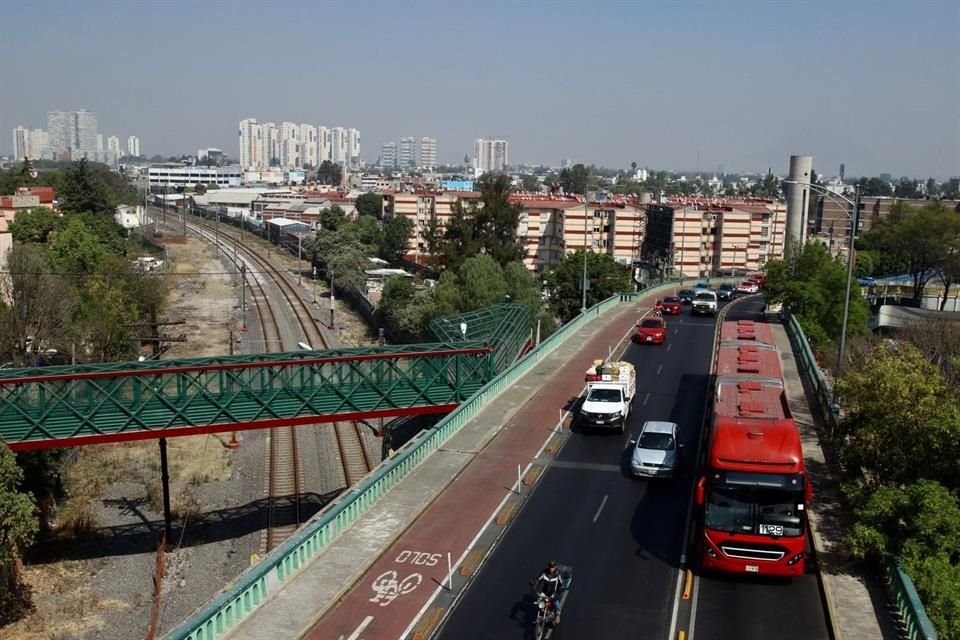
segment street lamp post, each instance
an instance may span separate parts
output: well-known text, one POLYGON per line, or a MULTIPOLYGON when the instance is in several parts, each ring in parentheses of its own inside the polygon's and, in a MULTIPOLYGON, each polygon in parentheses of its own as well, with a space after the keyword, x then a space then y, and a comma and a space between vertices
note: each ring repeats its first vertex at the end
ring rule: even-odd
POLYGON ((584 227, 583 269, 581 285, 582 291, 582 298, 581 313, 585 313, 587 309, 587 255, 588 233, 589 196, 585 189, 584 194, 584 214, 585 218, 584 227))
MULTIPOLYGON (((833 404, 837 405, 838 397, 835 383, 841 378, 846 346, 846 335, 848 323, 849 305, 854 257, 854 242, 859 220, 859 214, 861 198, 860 185, 854 185, 854 200, 828 190, 820 185, 809 183, 802 183, 807 187, 828 198, 841 201, 851 207, 852 211, 848 216, 850 223, 850 229, 848 241, 847 268, 843 316, 838 352, 838 356, 833 393, 833 404)), ((797 182, 787 180, 784 184, 798 184, 797 182)))

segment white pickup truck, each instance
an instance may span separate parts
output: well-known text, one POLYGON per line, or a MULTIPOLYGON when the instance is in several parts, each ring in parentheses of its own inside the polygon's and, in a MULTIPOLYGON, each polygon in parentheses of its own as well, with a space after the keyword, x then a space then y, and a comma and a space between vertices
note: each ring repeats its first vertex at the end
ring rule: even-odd
POLYGON ((622 433, 631 411, 632 401, 636 392, 636 371, 632 364, 623 361, 607 362, 598 359, 586 372, 587 391, 580 407, 579 415, 582 428, 593 428, 615 429, 622 433))
POLYGON ((697 290, 696 294, 692 302, 691 313, 693 314, 716 315, 718 305, 716 292, 712 290, 697 290))

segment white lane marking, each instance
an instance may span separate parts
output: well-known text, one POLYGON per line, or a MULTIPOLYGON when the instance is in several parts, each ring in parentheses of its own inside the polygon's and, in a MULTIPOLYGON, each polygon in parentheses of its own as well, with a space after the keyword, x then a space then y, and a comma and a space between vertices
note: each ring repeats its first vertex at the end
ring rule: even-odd
MULTIPOLYGON (((506 503, 514 494, 511 488, 498 506, 490 515, 487 521, 479 530, 476 535, 453 566, 459 567, 467 555, 471 551, 490 524, 506 503)), ((410 635, 417 624, 441 592, 448 589, 442 584, 437 587, 411 621, 409 625, 399 637, 398 640, 406 640, 410 635)), ((453 603, 446 610, 439 624, 442 624, 450 613, 459 603, 466 589, 461 589, 454 599, 453 603)), ((631 327, 623 336, 620 342, 627 342, 618 357, 622 356, 630 344, 628 338, 635 328, 631 327)), ((496 541, 478 565, 474 575, 478 572, 488 558, 495 551, 496 541)), ((544 441, 534 458, 538 458, 542 453, 553 436, 552 432, 544 441)), ((581 395, 586 391, 586 384, 581 391, 581 395)), ((561 424, 564 417, 561 413, 561 424)), ((527 470, 533 463, 527 465, 527 470)), ((567 414, 573 413, 567 410, 567 414)), ((647 313, 640 317, 645 317, 647 313)))
POLYGON ((672 346, 672 343, 669 343, 667 347, 667 351, 669 352, 672 346))
POLYGON ((658 366, 658 367, 656 375, 660 375, 662 371, 663 367, 663 365, 662 364, 658 366))
POLYGON ((604 497, 601 503, 594 516, 593 521, 594 525, 598 520, 600 515, 609 497, 607 493, 604 497))
POLYGON ((645 394, 645 395, 643 403, 643 406, 646 406, 651 394, 649 392, 645 394))
POLYGON ((363 621, 346 640, 358 640, 361 634, 369 625, 374 619, 374 616, 367 616, 363 621))

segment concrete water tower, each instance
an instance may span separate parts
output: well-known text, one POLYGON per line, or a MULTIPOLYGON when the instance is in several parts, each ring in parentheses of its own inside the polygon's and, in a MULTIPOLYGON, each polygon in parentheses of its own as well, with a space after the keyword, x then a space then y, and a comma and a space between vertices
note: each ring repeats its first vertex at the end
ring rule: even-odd
POLYGON ((787 227, 785 253, 790 261, 802 248, 806 240, 807 216, 809 206, 810 194, 809 185, 812 171, 813 157, 809 155, 792 155, 790 158, 788 179, 791 183, 787 185, 786 229, 787 227))

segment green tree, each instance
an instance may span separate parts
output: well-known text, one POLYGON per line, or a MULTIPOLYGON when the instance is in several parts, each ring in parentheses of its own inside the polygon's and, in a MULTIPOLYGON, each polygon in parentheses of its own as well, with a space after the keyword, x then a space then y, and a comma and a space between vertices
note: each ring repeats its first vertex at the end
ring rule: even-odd
POLYGON ((328 160, 324 160, 317 169, 316 178, 318 183, 326 185, 339 186, 342 181, 342 167, 337 163, 328 160))
POLYGON ((377 248, 382 244, 384 231, 380 223, 375 217, 368 215, 360 215, 357 220, 348 226, 348 231, 362 244, 367 247, 373 248, 377 248))
POLYGON ((504 302, 507 294, 507 288, 502 269, 498 263, 489 255, 482 254, 466 259, 457 274, 458 288, 460 295, 459 311, 470 311, 487 307, 504 302))
POLYGON ((869 197, 879 196, 884 197, 888 197, 893 195, 893 189, 889 183, 876 177, 868 178, 862 176, 857 183, 861 189, 861 195, 869 197))
POLYGON ((409 240, 414 228, 413 220, 405 216, 395 216, 385 225, 382 242, 380 246, 380 257, 392 264, 399 264, 407 254, 409 240))
MULTIPOLYGON (((8 567, 20 558, 23 551, 32 544, 38 530, 37 508, 31 496, 20 491, 22 472, 16 463, 15 456, 0 439, 0 567, 8 567)), ((30 590, 18 579, 10 578, 6 580, 0 580, 0 627, 16 620, 31 609, 30 590)))
POLYGON ((29 243, 46 244, 53 233, 62 226, 63 219, 51 210, 43 207, 37 207, 27 211, 19 212, 16 217, 9 225, 9 229, 15 242, 23 244, 29 243))
POLYGON ((855 468, 864 468, 876 482, 908 484, 924 478, 943 482, 952 488, 960 489, 956 468, 960 453, 960 409, 955 390, 949 387, 933 365, 912 345, 902 342, 894 347, 881 345, 874 349, 836 384, 839 392, 851 415, 840 423, 838 436, 843 457, 855 468))
POLYGON ((780 189, 780 181, 778 177, 772 174, 772 171, 768 170, 768 172, 761 181, 754 185, 750 190, 752 195, 765 198, 774 198, 778 196, 780 189))
POLYGON ((960 565, 956 560, 960 553, 960 504, 955 493, 932 480, 921 480, 907 486, 885 485, 877 487, 861 482, 847 488, 857 521, 849 537, 850 550, 855 557, 880 561, 895 557, 901 561, 906 572, 913 580, 925 609, 941 639, 960 639, 960 565))
MULTIPOLYGON (((812 344, 821 347, 840 337, 846 288, 846 263, 837 258, 831 257, 826 246, 818 242, 808 242, 803 248, 795 263, 792 275, 783 261, 771 261, 766 265, 767 283, 767 297, 769 301, 783 303, 784 308, 796 316, 812 344)), ((868 331, 869 308, 858 287, 852 285, 850 289, 847 335, 865 335, 868 331)))
POLYGON ((100 242, 98 237, 90 231, 80 216, 72 216, 67 222, 65 228, 56 235, 51 244, 51 255, 55 266, 58 270, 67 274, 77 275, 93 273, 104 260, 109 253, 100 242))
POLYGON ((591 175, 589 170, 582 164, 579 163, 568 169, 563 169, 558 178, 558 182, 565 192, 569 194, 585 194, 587 190, 588 181, 591 175))
POLYGON ((898 182, 894 190, 894 196, 899 198, 914 199, 921 197, 920 187, 918 181, 903 177, 898 182))
POLYGON ((0 275, 0 351, 5 361, 13 362, 17 366, 32 365, 38 349, 55 348, 63 350, 67 346, 61 341, 70 332, 69 327, 75 308, 75 297, 65 279, 52 274, 45 252, 36 245, 22 245, 16 244, 7 254, 7 272, 0 275))
MULTIPOLYGON (((584 255, 582 250, 568 255, 563 259, 556 269, 546 272, 543 276, 550 295, 550 305, 562 322, 566 323, 580 313, 581 303, 581 284, 584 255)), ((617 292, 631 291, 629 271, 619 264, 608 254, 589 252, 587 256, 587 273, 589 284, 587 292, 587 309, 617 292)))
POLYGON ((507 176, 486 174, 479 179, 478 186, 481 193, 482 206, 471 211, 471 215, 477 228, 478 238, 485 253, 493 258, 501 267, 516 260, 522 260, 525 254, 525 249, 516 234, 523 209, 522 203, 510 203, 510 181, 507 176))
POLYGON ((356 208, 360 216, 371 216, 378 220, 382 220, 383 216, 383 195, 379 193, 364 193, 359 196, 356 201, 356 208))
POLYGON ((529 174, 524 174, 520 175, 521 189, 528 192, 538 192, 540 189, 540 182, 537 176, 529 174))
POLYGON ((394 342, 402 343, 423 341, 430 318, 434 315, 430 294, 424 291, 417 291, 409 278, 397 276, 387 279, 376 312, 378 317, 385 326, 388 334, 394 342))
POLYGON ((116 197, 98 175, 89 166, 86 159, 82 159, 65 171, 58 196, 60 203, 60 211, 66 214, 93 213, 113 215, 117 201, 116 197))
POLYGON ((926 182, 926 194, 932 197, 938 195, 939 191, 937 181, 931 177, 926 182))
POLYGON ((467 208, 459 198, 452 207, 451 215, 448 219, 443 230, 442 254, 444 263, 447 269, 456 271, 467 257, 478 254, 482 245, 477 228, 472 215, 475 211, 475 207, 467 208))
POLYGON ((345 211, 338 205, 334 204, 321 210, 319 216, 320 228, 326 231, 335 232, 341 229, 348 222, 345 211))
POLYGON ((910 207, 902 203, 896 203, 886 220, 880 220, 865 236, 868 246, 875 250, 886 254, 893 259, 905 264, 913 280, 913 300, 918 303, 922 300, 925 287, 954 250, 958 248, 956 243, 960 233, 960 217, 939 202, 932 202, 920 208, 910 207))

